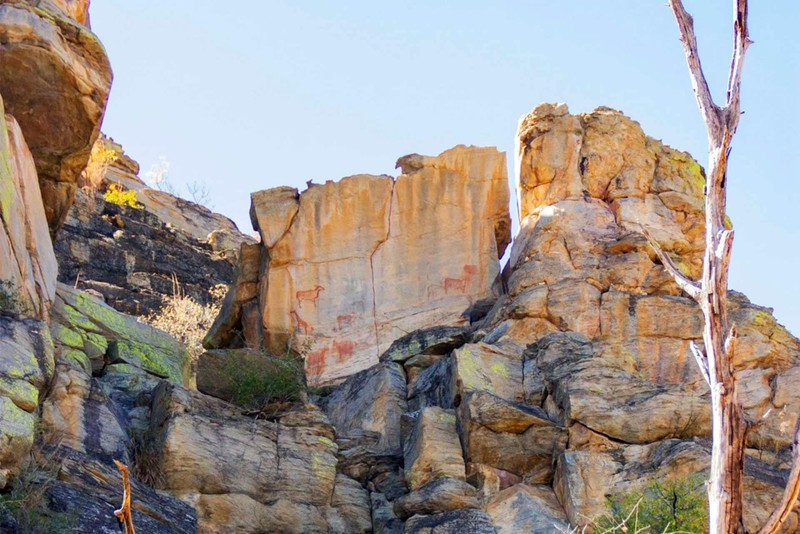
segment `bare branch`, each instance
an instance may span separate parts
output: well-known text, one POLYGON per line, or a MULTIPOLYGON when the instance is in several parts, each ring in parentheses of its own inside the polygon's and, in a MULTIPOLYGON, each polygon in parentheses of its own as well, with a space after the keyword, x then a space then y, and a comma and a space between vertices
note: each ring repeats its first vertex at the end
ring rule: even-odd
POLYGON ((693 355, 700 369, 701 374, 709 386, 711 385, 711 382, 707 357, 700 349, 698 345, 693 341, 690 344, 690 348, 693 355))
POLYGON ((726 105, 728 129, 733 133, 738 125, 740 113, 740 91, 745 52, 750 44, 747 18, 748 6, 747 0, 734 0, 734 34, 733 55, 729 74, 726 98, 726 105))
POLYGON ((721 128, 721 110, 713 101, 707 81, 703 72, 698 51, 697 41, 694 33, 693 18, 684 8, 681 0, 669 0, 669 5, 672 10, 679 28, 681 41, 684 48, 693 88, 701 113, 711 136, 711 132, 718 132, 721 128))
POLYGON ((121 473, 123 484, 123 500, 120 508, 114 511, 114 515, 124 527, 125 534, 135 534, 135 532, 131 512, 131 493, 128 469, 127 466, 116 460, 113 461, 121 473))
POLYGON ((791 513, 800 495, 800 416, 795 427, 795 432, 793 442, 793 462, 792 467, 783 497, 779 505, 769 518, 764 526, 759 530, 759 534, 773 534, 777 532, 786 521, 791 513))
POLYGON ((642 232, 650 245, 656 253, 659 259, 667 271, 673 278, 676 284, 691 297, 696 300, 700 294, 700 286, 681 273, 670 257, 666 254, 643 226, 640 226, 642 232))

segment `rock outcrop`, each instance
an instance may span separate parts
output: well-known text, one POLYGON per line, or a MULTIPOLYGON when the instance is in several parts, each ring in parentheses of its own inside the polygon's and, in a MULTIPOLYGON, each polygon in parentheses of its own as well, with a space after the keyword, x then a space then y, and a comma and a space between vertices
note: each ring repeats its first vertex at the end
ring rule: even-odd
POLYGON ((97 142, 115 154, 113 162, 105 168, 94 186, 78 189, 73 206, 55 243, 60 282, 99 292, 113 308, 128 314, 146 316, 158 311, 166 299, 179 292, 203 304, 210 303, 212 287, 231 284, 234 277, 234 263, 242 243, 253 243, 254 239, 239 232, 232 221, 200 205, 165 192, 149 188, 138 176, 139 165, 122 151, 122 147, 106 137, 97 142), (112 184, 126 191, 134 191, 139 207, 121 205, 108 201, 102 193, 112 184))
POLYGON ((56 286, 56 262, 47 226, 34 163, 24 138, 14 118, 3 111, 3 101, 0 97, 0 490, 16 478, 25 464, 34 441, 38 407, 44 390, 53 373, 53 344, 47 326, 56 286))
POLYGON ((97 139, 111 84, 112 73, 104 48, 88 27, 88 0, 51 0, 46 2, 14 0, 5 0, 0 3, 0 92, 6 104, 6 110, 17 119, 35 160, 48 225, 53 236, 61 226, 71 205, 79 175, 86 165, 93 143, 97 139))
MULTIPOLYGON (((262 269, 258 276, 257 308, 261 326, 244 342, 250 346, 262 346, 273 354, 286 352, 287 346, 306 353, 306 369, 310 382, 320 384, 335 381, 376 364, 379 357, 399 336, 428 325, 463 323, 459 315, 477 300, 497 295, 498 260, 509 241, 508 190, 504 155, 494 149, 458 146, 435 157, 411 155, 397 161, 403 173, 398 177, 360 175, 310 187, 301 194, 291 188, 277 188, 252 194, 251 218, 262 239, 262 269)), ((221 320, 207 342, 212 347, 228 335, 231 321, 221 320)), ((226 315, 237 315, 247 303, 239 301, 226 315)))

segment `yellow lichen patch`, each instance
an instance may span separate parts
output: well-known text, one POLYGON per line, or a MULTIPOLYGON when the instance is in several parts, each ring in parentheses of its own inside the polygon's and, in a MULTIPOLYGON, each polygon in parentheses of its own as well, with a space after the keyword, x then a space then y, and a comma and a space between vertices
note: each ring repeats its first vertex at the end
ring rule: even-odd
POLYGON ((504 364, 503 364, 499 362, 494 364, 493 364, 490 368, 493 373, 503 376, 504 378, 508 378, 508 372, 504 364))

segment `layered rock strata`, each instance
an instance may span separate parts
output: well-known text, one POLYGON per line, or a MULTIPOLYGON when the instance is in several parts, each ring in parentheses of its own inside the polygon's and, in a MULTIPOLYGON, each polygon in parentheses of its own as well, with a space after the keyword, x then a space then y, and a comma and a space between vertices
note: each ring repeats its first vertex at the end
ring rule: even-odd
POLYGON ((0 91, 5 101, 7 111, 16 117, 26 138, 36 164, 47 220, 52 236, 61 227, 71 204, 79 175, 88 161, 92 145, 98 136, 112 80, 112 73, 104 48, 88 27, 88 1, 56 0, 44 2, 5 0, 0 3, 0 91))
POLYGON ((251 217, 262 238, 261 269, 256 279, 245 277, 232 305, 209 338, 208 347, 219 346, 237 321, 230 321, 249 307, 256 317, 243 317, 241 329, 249 331, 244 343, 278 354, 292 348, 304 353, 310 383, 331 382, 372 366, 395 339, 426 325, 464 322, 458 315, 476 301, 496 294, 500 258, 509 240, 508 190, 504 155, 494 149, 458 146, 435 157, 408 155, 397 162, 403 173, 398 177, 360 175, 310 187, 301 194, 290 188, 277 188, 252 194, 251 217))
POLYGON ((241 243, 254 243, 254 239, 241 233, 231 220, 195 203, 149 187, 138 177, 139 165, 123 152, 121 146, 106 137, 97 142, 115 154, 114 160, 103 172, 95 186, 78 189, 74 203, 56 240, 55 247, 59 265, 58 276, 61 282, 97 292, 114 308, 127 314, 146 316, 158 311, 167 299, 178 293, 203 304, 211 302, 211 288, 230 284, 234 277, 234 263, 241 243), (107 200, 102 193, 111 183, 125 191, 134 191, 139 207, 120 205, 107 200))

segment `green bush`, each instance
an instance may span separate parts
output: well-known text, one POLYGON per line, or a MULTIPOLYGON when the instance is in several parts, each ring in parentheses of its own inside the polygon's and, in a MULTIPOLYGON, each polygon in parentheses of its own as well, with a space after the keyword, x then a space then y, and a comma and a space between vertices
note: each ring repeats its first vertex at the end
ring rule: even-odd
POLYGON ((708 518, 707 495, 705 489, 705 476, 695 475, 687 478, 668 482, 653 481, 644 490, 614 497, 608 500, 608 513, 597 521, 600 532, 608 533, 643 533, 651 534, 674 533, 697 533, 708 532, 708 518))
POLYGON ((298 358, 290 357, 265 359, 263 364, 250 363, 245 365, 232 361, 225 370, 232 382, 232 397, 231 401, 235 404, 251 410, 265 411, 269 404, 291 402, 299 399, 305 390, 305 385, 302 361, 298 358))

